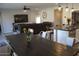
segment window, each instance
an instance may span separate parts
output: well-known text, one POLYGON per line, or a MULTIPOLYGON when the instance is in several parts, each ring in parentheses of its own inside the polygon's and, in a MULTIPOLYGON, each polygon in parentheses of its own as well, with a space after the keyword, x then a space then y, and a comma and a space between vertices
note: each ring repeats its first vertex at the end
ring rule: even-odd
POLYGON ((36 19, 36 23, 41 23, 41 21, 40 16, 37 16, 36 19))

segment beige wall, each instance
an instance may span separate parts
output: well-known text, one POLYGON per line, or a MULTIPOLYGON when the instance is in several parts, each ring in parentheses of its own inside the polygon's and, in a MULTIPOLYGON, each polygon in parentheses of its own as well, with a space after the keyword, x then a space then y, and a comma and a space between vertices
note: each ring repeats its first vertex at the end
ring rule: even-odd
POLYGON ((2 21, 1 16, 1 11, 0 14, 0 25, 1 23, 1 19, 2 21))
POLYGON ((3 29, 2 27, 3 33, 8 33, 13 31, 13 29, 12 31, 13 27, 12 23, 14 23, 14 15, 17 14, 28 14, 28 21, 33 22, 34 22, 35 18, 35 11, 34 13, 32 12, 27 12, 25 13, 21 10, 6 10, 2 11, 2 15, 1 13, 2 19, 2 25, 3 29))
MULTIPOLYGON (((33 11, 26 13, 22 12, 22 10, 4 10, 0 13, 3 13, 1 14, 2 18, 2 22, 1 22, 3 27, 2 30, 3 28, 3 33, 13 32, 12 31, 12 27, 13 29, 12 23, 14 22, 14 18, 13 15, 18 14, 28 14, 29 16, 29 22, 35 22, 35 18, 38 16, 40 16, 41 18, 41 22, 48 21, 53 23, 55 19, 54 18, 54 9, 58 7, 59 6, 51 6, 53 7, 43 8, 38 11, 33 11), (44 10, 47 14, 47 17, 45 18, 42 17, 42 14, 44 10)), ((72 16, 70 9, 68 12, 65 12, 65 9, 66 5, 61 5, 63 8, 63 14, 62 23, 63 23, 67 24, 66 19, 69 18, 71 18, 71 14, 72 16), (64 17, 66 16, 67 18, 64 17)), ((78 5, 73 6, 75 7, 75 10, 79 10, 79 9, 78 5)), ((72 7, 70 3, 69 8, 72 9, 70 8, 72 7)))
POLYGON ((1 32, 6 33, 13 32, 12 28, 13 30, 13 26, 12 23, 14 23, 14 15, 17 14, 28 14, 28 16, 29 20, 27 21, 31 22, 35 22, 36 17, 39 16, 41 17, 41 22, 48 21, 54 22, 52 21, 54 21, 53 12, 53 8, 44 8, 39 11, 33 11, 24 13, 22 10, 4 10, 1 12, 2 20, 2 29, 3 31, 1 32), (42 12, 45 10, 47 13, 47 18, 45 19, 42 18, 42 12))
POLYGON ((39 14, 41 18, 41 22, 43 22, 48 21, 53 23, 54 21, 54 16, 53 12, 54 14, 53 9, 55 8, 51 7, 49 8, 43 8, 40 12, 39 10, 39 14), (47 13, 47 17, 45 18, 43 18, 42 14, 43 16, 43 12, 46 12, 47 13))

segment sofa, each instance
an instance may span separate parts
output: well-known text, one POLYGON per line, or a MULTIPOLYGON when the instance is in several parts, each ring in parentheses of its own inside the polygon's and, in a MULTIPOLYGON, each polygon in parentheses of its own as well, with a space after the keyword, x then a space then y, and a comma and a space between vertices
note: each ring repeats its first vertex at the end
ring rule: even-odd
POLYGON ((19 33, 23 33, 23 28, 26 28, 28 31, 28 27, 29 28, 33 29, 35 35, 36 34, 37 34, 41 32, 41 31, 45 31, 52 30, 49 28, 54 26, 53 25, 51 22, 42 22, 44 23, 40 23, 36 24, 38 23, 25 24, 20 24, 22 23, 15 25, 16 23, 13 25, 14 29, 15 32, 16 30, 17 29, 21 32, 19 33), (16 27, 17 27, 17 28, 16 28, 16 27))

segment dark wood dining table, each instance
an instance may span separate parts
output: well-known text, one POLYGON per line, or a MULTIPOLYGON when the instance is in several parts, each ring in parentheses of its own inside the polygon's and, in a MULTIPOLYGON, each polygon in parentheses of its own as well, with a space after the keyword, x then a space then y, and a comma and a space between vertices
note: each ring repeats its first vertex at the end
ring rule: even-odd
MULTIPOLYGON (((65 48, 64 52, 61 52, 61 54, 58 54, 56 51, 55 53, 55 48, 56 50, 59 49, 54 46, 58 46, 54 44, 57 44, 61 46, 64 46, 62 44, 54 42, 51 40, 44 39, 37 35, 33 35, 31 40, 30 43, 28 43, 26 38, 26 34, 18 34, 16 35, 12 35, 6 36, 7 38, 8 43, 9 43, 12 48, 13 51, 19 56, 60 56, 58 55, 63 56, 72 56, 76 54, 79 50, 77 49, 69 48, 65 48)), ((62 51, 63 51, 63 50, 62 49, 62 51)))

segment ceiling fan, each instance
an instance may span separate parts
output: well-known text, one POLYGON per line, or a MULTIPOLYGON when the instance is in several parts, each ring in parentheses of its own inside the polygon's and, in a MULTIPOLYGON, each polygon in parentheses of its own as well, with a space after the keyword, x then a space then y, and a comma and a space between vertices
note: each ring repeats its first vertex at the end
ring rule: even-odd
POLYGON ((23 9, 25 13, 26 12, 31 9, 29 7, 28 9, 25 5, 23 9))

